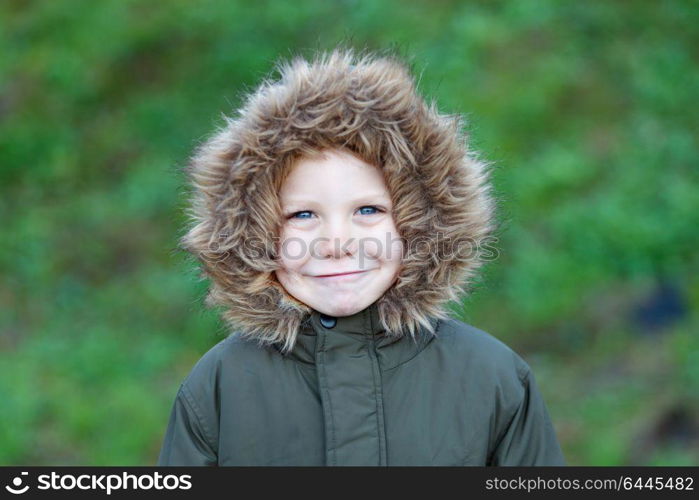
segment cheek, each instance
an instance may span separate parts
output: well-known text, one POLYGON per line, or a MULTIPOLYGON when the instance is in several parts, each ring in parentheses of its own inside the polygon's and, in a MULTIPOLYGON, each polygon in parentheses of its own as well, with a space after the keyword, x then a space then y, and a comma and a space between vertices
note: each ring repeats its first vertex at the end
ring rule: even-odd
POLYGON ((393 223, 390 221, 374 229, 362 242, 362 250, 367 256, 384 261, 402 261, 404 245, 393 223))
POLYGON ((295 270, 301 267, 308 260, 309 252, 309 242, 303 238, 286 232, 281 239, 278 250, 283 268, 289 270, 295 270))

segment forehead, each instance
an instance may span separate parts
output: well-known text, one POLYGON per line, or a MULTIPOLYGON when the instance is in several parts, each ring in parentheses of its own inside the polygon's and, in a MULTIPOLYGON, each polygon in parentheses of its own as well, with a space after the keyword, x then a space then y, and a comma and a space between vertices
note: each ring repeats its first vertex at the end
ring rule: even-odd
POLYGON ((347 152, 340 150, 327 150, 317 155, 300 157, 293 165, 281 188, 280 197, 283 204, 311 202, 326 203, 336 203, 340 201, 350 201, 369 198, 375 198, 386 203, 390 202, 390 198, 381 169, 365 162, 361 159, 347 152))

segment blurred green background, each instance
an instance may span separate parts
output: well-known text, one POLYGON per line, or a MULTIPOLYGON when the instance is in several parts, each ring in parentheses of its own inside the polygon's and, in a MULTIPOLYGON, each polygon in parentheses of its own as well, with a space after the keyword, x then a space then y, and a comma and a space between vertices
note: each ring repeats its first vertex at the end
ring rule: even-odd
POLYGON ((471 296, 453 309, 462 319, 505 341, 531 363, 570 465, 699 464, 699 172, 698 167, 699 11, 696 2, 420 1, 168 1, 4 1, 0 4, 0 234, 0 464, 69 465, 152 465, 156 460, 177 386, 201 355, 226 334, 216 312, 202 306, 207 283, 197 279, 197 268, 176 246, 185 224, 186 185, 181 171, 193 149, 282 58, 343 44, 367 49, 397 48, 420 76, 420 90, 447 112, 466 113, 473 146, 491 163, 504 226, 498 246, 501 255, 487 265, 471 296))

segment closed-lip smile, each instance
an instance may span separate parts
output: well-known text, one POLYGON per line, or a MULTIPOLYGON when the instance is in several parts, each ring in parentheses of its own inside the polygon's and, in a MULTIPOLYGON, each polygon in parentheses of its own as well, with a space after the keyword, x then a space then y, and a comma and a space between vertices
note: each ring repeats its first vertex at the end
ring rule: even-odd
POLYGON ((345 276, 355 274, 363 273, 369 271, 367 270, 362 270, 358 271, 352 271, 343 273, 339 273, 323 275, 317 275, 316 277, 320 278, 333 277, 345 276))

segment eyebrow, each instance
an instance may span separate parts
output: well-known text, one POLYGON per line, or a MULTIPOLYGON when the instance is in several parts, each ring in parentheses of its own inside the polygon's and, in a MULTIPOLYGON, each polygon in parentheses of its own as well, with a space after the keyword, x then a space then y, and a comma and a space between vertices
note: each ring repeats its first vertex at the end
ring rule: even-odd
MULTIPOLYGON (((374 193, 372 194, 368 194, 354 199, 349 202, 351 204, 357 204, 363 202, 375 201, 379 201, 386 204, 390 204, 391 202, 390 198, 383 194, 379 193, 374 193)), ((312 205, 317 202, 304 199, 291 199, 284 203, 285 206, 308 205, 312 205)))

